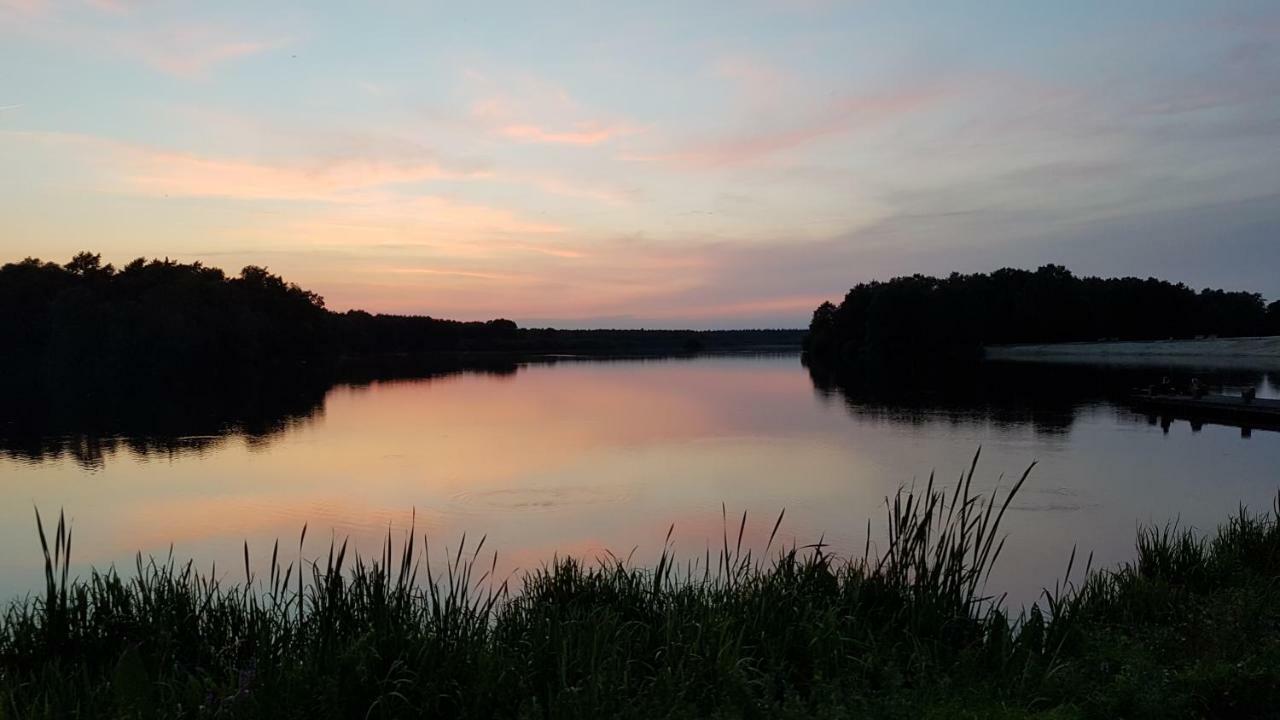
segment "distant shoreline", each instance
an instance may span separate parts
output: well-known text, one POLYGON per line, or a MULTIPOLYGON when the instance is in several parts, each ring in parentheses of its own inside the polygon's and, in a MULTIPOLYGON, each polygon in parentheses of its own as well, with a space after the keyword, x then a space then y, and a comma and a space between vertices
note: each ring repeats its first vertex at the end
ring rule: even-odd
POLYGON ((1168 366, 1270 370, 1280 370, 1280 336, 1151 341, 1117 341, 998 345, 984 347, 984 359, 995 361, 1168 366))

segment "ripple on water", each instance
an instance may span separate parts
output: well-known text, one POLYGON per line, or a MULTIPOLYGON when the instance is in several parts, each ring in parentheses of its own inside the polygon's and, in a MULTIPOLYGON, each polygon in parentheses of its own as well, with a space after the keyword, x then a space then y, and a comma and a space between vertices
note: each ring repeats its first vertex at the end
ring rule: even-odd
POLYGON ((532 487, 508 488, 474 491, 462 491, 452 496, 453 509, 458 512, 547 512, 570 507, 613 504, 624 502, 632 496, 627 488, 590 486, 556 486, 552 487, 532 487))

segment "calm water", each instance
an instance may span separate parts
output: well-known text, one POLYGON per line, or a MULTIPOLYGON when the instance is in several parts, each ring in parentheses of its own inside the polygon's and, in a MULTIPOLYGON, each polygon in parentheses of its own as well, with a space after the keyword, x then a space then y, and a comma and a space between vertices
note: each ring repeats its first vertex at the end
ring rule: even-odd
MULTIPOLYGON (((1212 527, 1240 505, 1268 508, 1280 487, 1280 433, 1210 425, 1194 430, 1183 420, 1166 427, 1107 399, 1106 389, 1134 380, 1094 371, 1021 365, 931 391, 841 387, 811 377, 795 354, 662 360, 517 364, 432 377, 340 385, 292 397, 278 409, 255 407, 247 417, 205 419, 179 399, 176 412, 116 432, 99 418, 83 433, 63 423, 46 429, 12 420, 0 442, 0 597, 37 589, 41 570, 32 514, 33 502, 47 514, 63 507, 74 521, 78 567, 132 566, 134 551, 190 557, 234 581, 241 576, 241 542, 265 562, 272 539, 294 548, 303 522, 310 524, 305 555, 319 556, 333 534, 373 553, 389 527, 398 534, 415 518, 437 547, 486 534, 504 572, 534 566, 556 553, 592 556, 608 550, 646 562, 655 557, 672 522, 677 552, 693 556, 721 543, 721 503, 731 516, 748 511, 747 542, 759 546, 784 507, 783 538, 803 544, 823 538, 840 552, 861 554, 869 518, 873 543, 880 535, 886 494, 936 473, 949 486, 982 446, 978 478, 984 490, 1038 462, 1005 527, 1012 536, 992 583, 1020 604, 1060 577, 1073 544, 1101 565, 1129 559, 1137 524, 1179 518, 1183 526, 1212 527), (154 428, 167 424, 192 433, 169 437, 154 428)), ((1278 392, 1270 377, 1239 373, 1214 379, 1231 387, 1254 385, 1272 397, 1278 392)))

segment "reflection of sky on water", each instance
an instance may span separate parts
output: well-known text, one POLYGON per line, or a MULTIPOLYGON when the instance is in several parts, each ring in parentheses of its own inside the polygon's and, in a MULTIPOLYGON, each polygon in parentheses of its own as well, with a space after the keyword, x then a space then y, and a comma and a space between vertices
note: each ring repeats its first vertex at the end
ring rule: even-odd
POLYGON ((1021 391, 898 407, 831 389, 819 392, 795 356, 705 358, 691 361, 532 364, 508 375, 474 374, 335 387, 323 397, 323 409, 264 437, 225 436, 198 446, 199 452, 129 446, 86 468, 71 455, 0 457, 0 539, 10 550, 0 562, 0 595, 36 589, 40 571, 30 503, 49 513, 62 506, 75 521, 76 557, 82 564, 131 566, 134 550, 196 558, 199 565, 239 568, 242 539, 265 560, 275 537, 288 547, 309 522, 307 554, 319 554, 331 535, 350 536, 365 553, 373 551, 389 526, 398 532, 415 520, 437 548, 486 534, 504 570, 537 565, 555 553, 636 552, 637 563, 655 557, 672 522, 677 550, 692 557, 721 544, 721 502, 731 515, 748 511, 747 541, 762 546, 780 509, 787 508, 781 537, 804 545, 823 537, 842 553, 861 553, 870 517, 873 540, 879 537, 884 496, 937 470, 937 483, 950 486, 982 446, 976 485, 987 491, 1003 473, 1005 486, 1034 460, 1040 464, 1008 517, 1009 543, 994 581, 1020 602, 1060 576, 1073 543, 1104 564, 1130 558, 1136 524, 1180 518, 1182 524, 1211 528, 1240 504, 1267 508, 1280 486, 1280 433, 1256 432, 1246 440, 1237 428, 1207 425, 1196 433, 1180 420, 1164 431, 1141 416, 1109 403, 1103 393, 1077 396, 1065 376, 1044 376, 1060 393, 1046 400, 1021 391))

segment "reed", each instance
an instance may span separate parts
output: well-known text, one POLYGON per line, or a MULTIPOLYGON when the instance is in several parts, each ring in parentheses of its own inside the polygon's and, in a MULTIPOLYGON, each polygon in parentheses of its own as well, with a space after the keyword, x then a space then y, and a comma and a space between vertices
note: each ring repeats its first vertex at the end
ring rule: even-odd
POLYGON ((781 514, 762 553, 743 548, 746 518, 727 518, 720 548, 692 561, 676 557, 668 540, 652 567, 611 555, 596 559, 557 558, 509 582, 495 576, 497 555, 465 537, 451 550, 434 548, 412 528, 398 541, 388 532, 379 555, 367 558, 335 541, 323 559, 302 558, 305 526, 291 561, 273 545, 265 577, 255 576, 246 543, 242 583, 225 584, 187 562, 138 556, 132 574, 93 570, 86 579, 70 577, 71 531, 61 514, 51 533, 35 513, 47 579, 42 593, 11 602, 0 617, 0 717, 803 717, 865 714, 884 717, 1250 716, 1280 705, 1280 537, 1275 516, 1241 512, 1208 538, 1172 526, 1139 532, 1135 562, 1099 571, 1087 564, 1079 586, 1065 580, 1016 617, 984 588, 1004 544, 999 523, 1031 469, 999 497, 973 493, 976 459, 948 492, 929 481, 922 490, 904 489, 886 501, 888 528, 884 549, 873 554, 870 531, 862 558, 836 558, 824 545, 775 547, 781 514))

